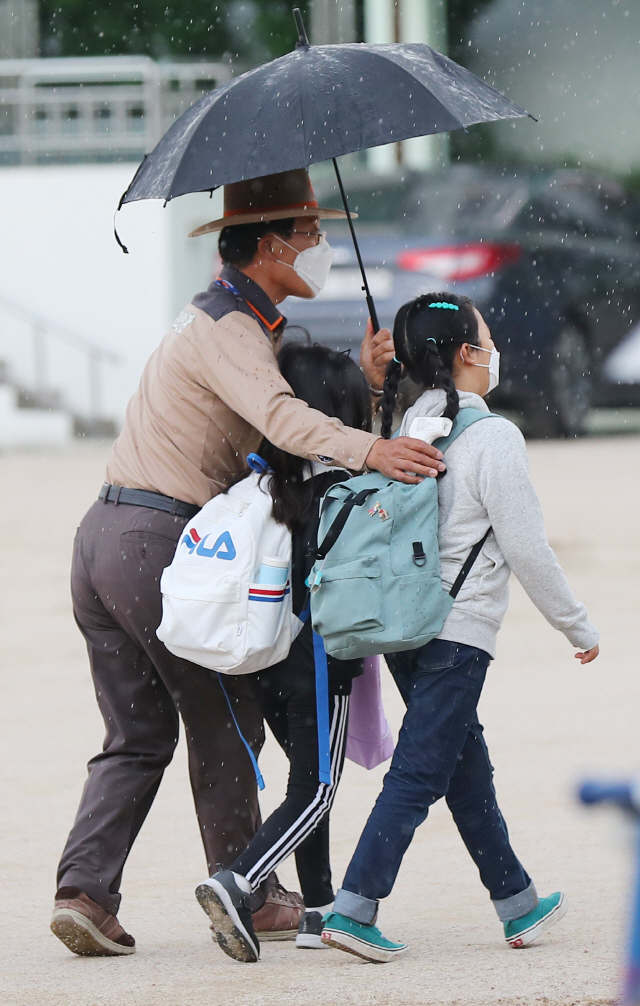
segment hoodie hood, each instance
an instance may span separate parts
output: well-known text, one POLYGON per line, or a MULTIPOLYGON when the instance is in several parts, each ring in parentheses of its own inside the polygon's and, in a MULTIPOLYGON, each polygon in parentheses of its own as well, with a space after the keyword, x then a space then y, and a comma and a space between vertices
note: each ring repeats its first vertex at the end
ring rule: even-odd
MULTIPOLYGON (((429 389, 422 394, 414 404, 408 409, 403 418, 399 435, 404 436, 414 418, 421 417, 441 417, 446 407, 446 392, 442 389, 429 389)), ((488 413, 490 410, 483 398, 474 393, 460 391, 459 396, 460 408, 471 407, 488 413)))

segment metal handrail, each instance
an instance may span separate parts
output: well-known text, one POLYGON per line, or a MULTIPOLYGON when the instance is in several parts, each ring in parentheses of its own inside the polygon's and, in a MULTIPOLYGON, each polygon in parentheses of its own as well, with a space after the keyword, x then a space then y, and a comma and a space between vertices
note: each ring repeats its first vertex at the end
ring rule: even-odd
POLYGON ((103 363, 119 364, 122 359, 118 354, 74 331, 66 326, 31 309, 0 293, 0 310, 30 325, 32 330, 35 379, 35 391, 40 394, 45 394, 51 390, 48 385, 47 362, 45 340, 48 336, 75 349, 86 356, 88 367, 89 413, 91 420, 104 419, 103 406, 102 372, 99 365, 103 363))
POLYGON ((0 60, 0 164, 27 163, 52 160, 97 159, 138 159, 153 146, 175 118, 208 90, 230 78, 231 70, 228 65, 206 61, 179 63, 155 62, 148 57, 63 57, 52 59, 0 60))

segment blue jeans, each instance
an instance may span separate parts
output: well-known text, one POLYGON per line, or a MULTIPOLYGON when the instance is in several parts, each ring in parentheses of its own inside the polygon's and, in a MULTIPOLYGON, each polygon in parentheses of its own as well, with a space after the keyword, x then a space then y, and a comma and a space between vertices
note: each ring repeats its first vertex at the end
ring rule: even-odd
POLYGON ((380 794, 362 834, 333 909, 366 925, 375 921, 379 899, 389 895, 416 828, 426 819, 429 807, 444 795, 460 834, 503 921, 518 918, 533 910, 539 902, 533 884, 511 848, 507 828, 498 806, 492 777, 493 770, 476 711, 490 658, 485 651, 462 644, 436 639, 416 650, 387 655, 387 661, 407 707, 396 749, 380 794))

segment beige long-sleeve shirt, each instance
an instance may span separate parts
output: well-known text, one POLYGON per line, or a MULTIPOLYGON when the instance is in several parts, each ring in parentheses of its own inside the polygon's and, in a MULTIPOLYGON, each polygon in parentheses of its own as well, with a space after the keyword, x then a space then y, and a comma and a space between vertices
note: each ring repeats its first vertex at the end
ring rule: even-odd
POLYGON ((272 342, 265 330, 276 330, 281 319, 265 292, 251 280, 227 266, 222 273, 241 289, 242 300, 229 290, 212 287, 185 308, 147 363, 138 388, 129 403, 122 432, 113 447, 105 477, 110 484, 150 490, 200 506, 247 473, 246 456, 257 450, 263 436, 285 451, 314 460, 334 461, 356 472, 364 467, 365 459, 377 437, 348 427, 299 401, 279 371, 272 342))

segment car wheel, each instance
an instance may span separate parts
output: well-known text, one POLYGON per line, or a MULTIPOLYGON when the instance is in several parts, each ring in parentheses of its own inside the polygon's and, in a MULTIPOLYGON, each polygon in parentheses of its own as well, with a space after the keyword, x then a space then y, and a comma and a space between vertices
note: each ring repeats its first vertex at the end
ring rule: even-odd
POLYGON ((590 354, 586 340, 582 333, 572 326, 564 326, 550 352, 549 384, 547 394, 524 409, 528 432, 536 437, 575 437, 584 434, 585 422, 591 406, 590 354))

